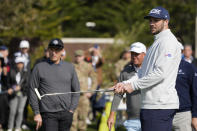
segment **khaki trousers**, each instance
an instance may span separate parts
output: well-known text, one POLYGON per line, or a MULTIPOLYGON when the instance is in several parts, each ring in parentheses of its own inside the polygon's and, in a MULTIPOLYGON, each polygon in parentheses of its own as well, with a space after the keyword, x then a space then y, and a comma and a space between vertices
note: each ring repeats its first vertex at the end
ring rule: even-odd
POLYGON ((173 131, 192 131, 192 124, 191 126, 192 118, 191 111, 187 111, 185 112, 177 112, 175 116, 174 115, 173 124, 173 131))

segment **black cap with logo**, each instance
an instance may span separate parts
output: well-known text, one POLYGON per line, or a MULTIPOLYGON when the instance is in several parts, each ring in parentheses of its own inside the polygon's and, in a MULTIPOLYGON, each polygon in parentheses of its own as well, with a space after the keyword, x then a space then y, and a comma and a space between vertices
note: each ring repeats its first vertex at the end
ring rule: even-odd
POLYGON ((53 39, 49 42, 48 47, 48 48, 52 48, 60 50, 64 48, 64 44, 63 44, 62 40, 61 40, 57 38, 56 38, 54 39, 53 39))

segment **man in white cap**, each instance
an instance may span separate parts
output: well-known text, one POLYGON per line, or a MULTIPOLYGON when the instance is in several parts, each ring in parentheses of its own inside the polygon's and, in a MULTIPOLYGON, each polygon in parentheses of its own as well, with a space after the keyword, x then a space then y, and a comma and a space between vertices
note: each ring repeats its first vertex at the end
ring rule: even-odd
MULTIPOLYGON (((122 72, 121 72, 119 77, 118 80, 120 82, 127 80, 131 78, 138 78, 137 73, 139 69, 140 69, 146 53, 146 46, 143 44, 139 42, 136 42, 132 44, 130 49, 131 55, 131 62, 126 65, 122 72)), ((128 131, 132 130, 133 131, 141 131, 140 114, 140 108, 141 98, 140 91, 136 91, 132 93, 127 93, 126 96, 127 112, 128 118, 129 119, 124 122, 124 125, 128 131)), ((115 113, 117 110, 120 102, 123 97, 123 94, 115 94, 113 99, 112 104, 110 115, 108 119, 108 126, 111 130, 111 128, 114 123, 114 119, 115 113)))
POLYGON ((131 93, 134 91, 139 90, 141 91, 142 101, 141 105, 140 118, 143 131, 172 131, 172 121, 177 109, 179 108, 179 100, 176 89, 175 90, 176 79, 181 58, 181 47, 179 43, 176 38, 170 30, 168 26, 170 18, 168 11, 162 7, 156 7, 151 10, 148 15, 144 17, 144 18, 149 20, 150 30, 154 37, 154 42, 147 52, 146 57, 145 57, 141 68, 138 73, 139 79, 136 80, 132 79, 117 84, 114 87, 116 93, 122 93, 124 92, 131 93))

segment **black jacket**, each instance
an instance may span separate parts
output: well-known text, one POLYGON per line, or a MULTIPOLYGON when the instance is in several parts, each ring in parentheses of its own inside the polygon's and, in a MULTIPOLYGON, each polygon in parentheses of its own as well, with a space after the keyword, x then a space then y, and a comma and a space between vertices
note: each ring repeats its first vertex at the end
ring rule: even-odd
POLYGON ((192 64, 196 66, 197 68, 197 59, 195 57, 192 62, 192 64))
MULTIPOLYGON (((21 91, 23 94, 24 95, 28 94, 27 93, 28 81, 28 73, 23 70, 22 72, 21 70, 21 79, 19 83, 20 88, 21 86, 21 91)), ((17 85, 16 78, 16 76, 18 72, 16 68, 12 68, 14 69, 11 69, 8 75, 7 82, 8 80, 8 88, 13 88, 14 85, 17 85)), ((14 94, 11 96, 15 96, 15 92, 14 94)))
POLYGON ((7 76, 6 76, 2 73, 1 72, 0 76, 1 90, 2 92, 7 90, 7 76))

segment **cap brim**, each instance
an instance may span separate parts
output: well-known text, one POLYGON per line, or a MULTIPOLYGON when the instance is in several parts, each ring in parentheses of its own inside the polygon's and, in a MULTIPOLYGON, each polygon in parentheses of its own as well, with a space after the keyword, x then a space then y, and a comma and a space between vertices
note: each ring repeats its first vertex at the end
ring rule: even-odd
POLYGON ((144 19, 149 19, 151 17, 149 16, 144 16, 144 19))
POLYGON ((61 46, 56 46, 58 45, 54 46, 50 45, 52 46, 48 46, 49 49, 61 50, 65 47, 61 46))
POLYGON ((132 52, 139 53, 137 54, 144 53, 142 51, 135 49, 136 50, 132 49, 129 51, 132 52))
POLYGON ((14 63, 17 63, 15 64, 21 63, 25 64, 23 63, 25 62, 19 61, 14 63))
POLYGON ((83 56, 84 55, 75 54, 75 57, 79 56, 83 56))
POLYGON ((149 15, 147 16, 145 16, 144 19, 150 19, 151 17, 153 18, 164 19, 158 16, 157 16, 153 15, 155 16, 149 15))

